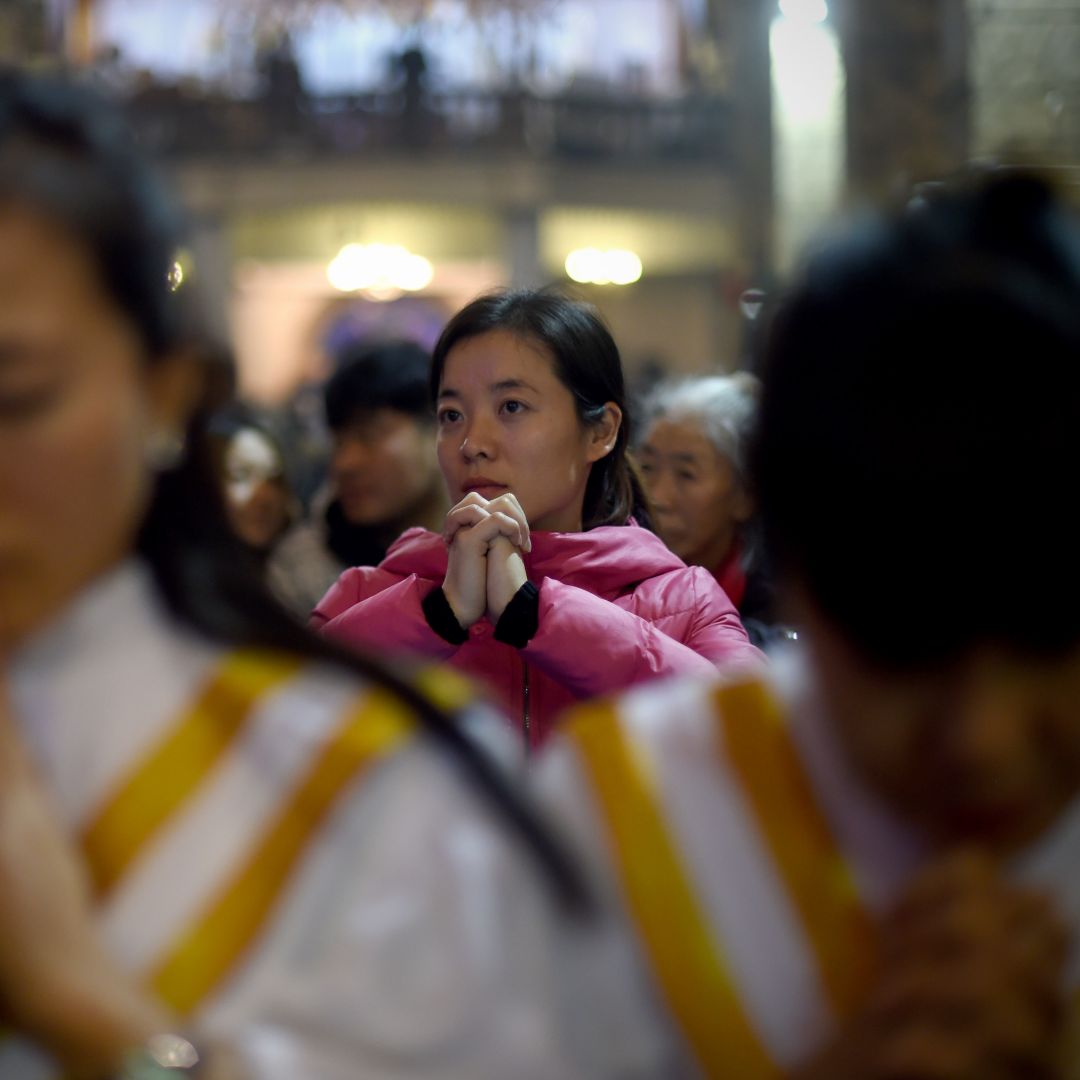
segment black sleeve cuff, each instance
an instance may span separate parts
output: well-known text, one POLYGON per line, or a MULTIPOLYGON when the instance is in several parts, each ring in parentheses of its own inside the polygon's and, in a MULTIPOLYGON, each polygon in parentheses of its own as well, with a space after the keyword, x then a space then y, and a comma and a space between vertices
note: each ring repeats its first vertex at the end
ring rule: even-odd
POLYGON ((437 587, 428 594, 422 602, 422 608, 429 627, 437 634, 449 643, 456 645, 462 644, 469 639, 469 632, 461 627, 441 587, 437 587))
POLYGON ((526 581, 506 606, 495 627, 494 638, 499 641, 523 649, 537 632, 539 608, 539 589, 532 582, 526 581))

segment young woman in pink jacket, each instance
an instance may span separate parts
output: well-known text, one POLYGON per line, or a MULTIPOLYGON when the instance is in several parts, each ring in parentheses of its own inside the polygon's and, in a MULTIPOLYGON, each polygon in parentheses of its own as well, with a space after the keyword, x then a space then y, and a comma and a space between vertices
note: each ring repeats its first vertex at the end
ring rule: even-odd
POLYGON ((592 306, 548 290, 491 293, 470 303, 449 322, 434 350, 431 385, 438 423, 437 452, 452 504, 442 535, 415 528, 404 533, 378 567, 348 569, 316 608, 312 620, 327 634, 361 648, 441 659, 485 683, 532 747, 544 739, 556 714, 572 702, 665 675, 710 672, 714 665, 757 665, 761 656, 749 643, 734 607, 706 569, 688 567, 653 534, 644 493, 627 455, 630 428, 620 357, 613 338, 592 306))

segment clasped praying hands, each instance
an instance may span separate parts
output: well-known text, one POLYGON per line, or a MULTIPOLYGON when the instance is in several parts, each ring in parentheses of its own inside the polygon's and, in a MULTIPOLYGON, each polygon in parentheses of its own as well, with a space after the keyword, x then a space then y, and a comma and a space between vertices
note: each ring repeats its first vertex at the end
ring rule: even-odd
POLYGON ((530 529, 525 514, 516 497, 510 492, 490 500, 472 491, 450 510, 446 516, 443 537, 448 547, 448 566, 442 590, 461 628, 467 629, 486 615, 495 625, 510 601, 528 579, 522 555, 531 551, 530 529))

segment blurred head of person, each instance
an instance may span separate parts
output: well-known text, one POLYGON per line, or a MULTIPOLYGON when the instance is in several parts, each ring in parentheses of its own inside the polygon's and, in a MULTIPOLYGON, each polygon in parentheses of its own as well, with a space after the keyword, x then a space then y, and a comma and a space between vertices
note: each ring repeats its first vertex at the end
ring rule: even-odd
POLYGON ((752 466, 766 537, 796 620, 804 628, 825 704, 854 764, 880 796, 942 843, 974 843, 1004 852, 1023 844, 1052 822, 1080 787, 1080 524, 1072 504, 1080 452, 1080 227, 1044 184, 1028 176, 997 172, 976 182, 923 195, 898 215, 866 218, 815 254, 771 323, 764 356, 765 387, 752 466))
POLYGON ((686 562, 716 570, 733 551, 741 531, 751 519, 754 507, 746 477, 747 440, 756 410, 757 382, 751 375, 742 374, 731 376, 708 376, 660 383, 646 400, 644 430, 639 449, 640 466, 653 507, 657 529, 669 548, 686 562))
POLYGON ((0 80, 0 652, 33 631, 98 575, 127 556, 137 544, 158 490, 157 479, 183 461, 188 428, 208 387, 202 342, 190 314, 190 290, 169 284, 181 234, 170 204, 130 146, 119 118, 62 84, 8 76, 0 80))
POLYGON ((356 347, 339 358, 338 368, 325 387, 325 409, 333 441, 330 474, 341 513, 348 525, 399 532, 410 525, 440 525, 445 506, 435 452, 434 420, 427 392, 431 356, 418 344, 402 341, 356 347))
POLYGON ((258 556, 267 556, 295 518, 295 502, 287 479, 284 457, 278 442, 262 424, 245 411, 234 409, 216 414, 210 423, 209 433, 227 518, 234 534, 258 556))
POLYGON ((531 852, 564 896, 582 903, 580 877, 555 841, 449 715, 402 677, 372 658, 338 652, 299 624, 272 598, 254 564, 227 526, 206 436, 207 419, 231 385, 220 365, 225 353, 206 331, 189 282, 177 288, 172 271, 183 234, 174 204, 133 143, 126 118, 83 87, 60 80, 18 74, 0 76, 0 663, 61 613, 83 590, 134 555, 147 567, 160 600, 180 623, 209 639, 231 647, 271 648, 338 664, 364 675, 405 703, 422 728, 453 759, 531 852))
POLYGON ((594 307, 550 289, 494 292, 471 302, 449 321, 434 350, 430 389, 437 409, 438 458, 452 504, 474 491, 489 499, 510 491, 518 498, 532 529, 569 532, 605 525, 624 525, 632 518, 651 528, 651 521, 640 481, 627 456, 630 422, 620 355, 613 338, 594 307))

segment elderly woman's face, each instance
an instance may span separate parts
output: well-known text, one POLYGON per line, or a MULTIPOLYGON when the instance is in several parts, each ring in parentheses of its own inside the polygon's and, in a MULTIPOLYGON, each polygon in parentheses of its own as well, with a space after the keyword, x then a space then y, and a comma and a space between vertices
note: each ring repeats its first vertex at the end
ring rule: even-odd
POLYGON ((695 421, 662 418, 653 422, 647 432, 639 453, 642 471, 655 511, 660 534, 671 550, 689 564, 704 566, 714 571, 731 549, 739 527, 751 517, 752 505, 731 462, 717 450, 695 421))
POLYGON ((66 604, 75 593, 129 553, 150 488, 145 449, 151 431, 170 409, 163 406, 170 364, 149 373, 143 367, 138 333, 107 295, 90 255, 68 234, 33 212, 11 205, 0 207, 0 657, 66 604))

